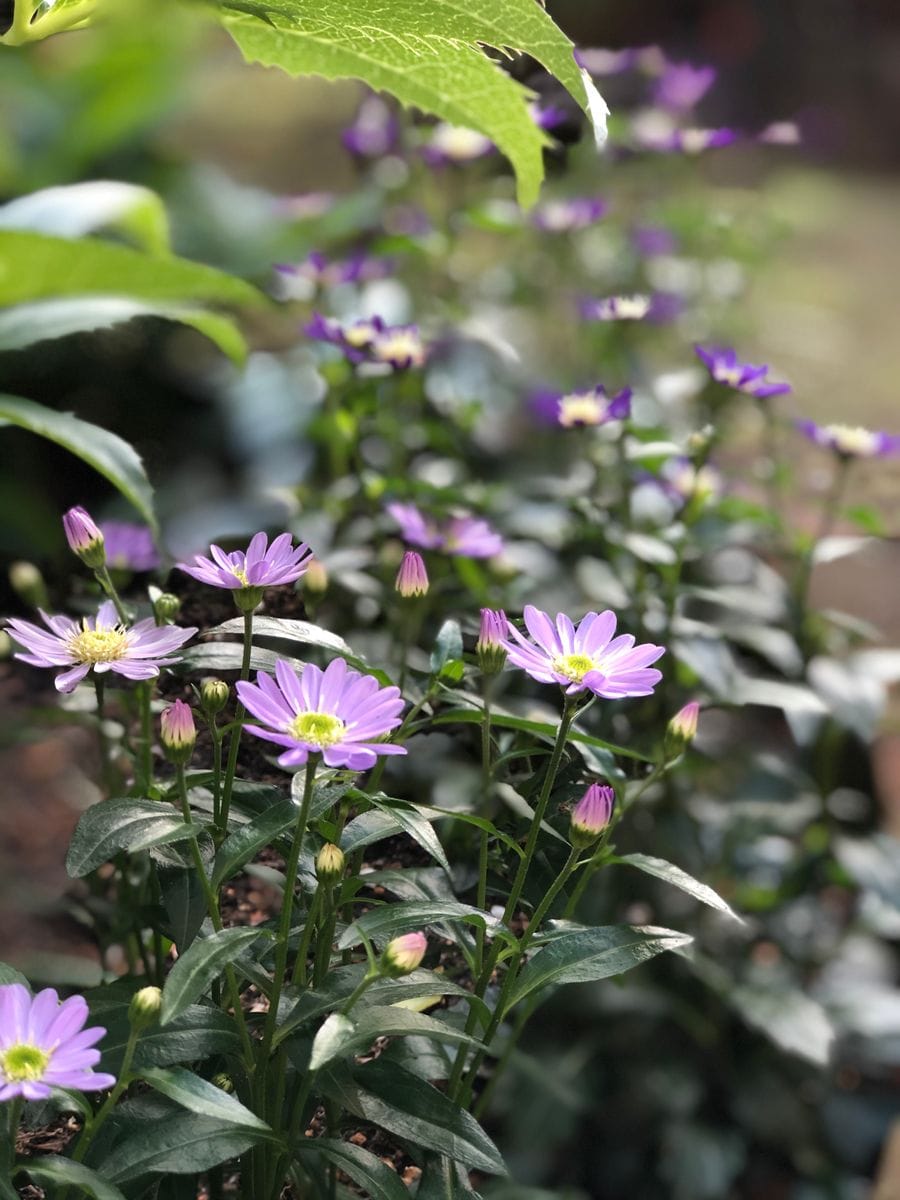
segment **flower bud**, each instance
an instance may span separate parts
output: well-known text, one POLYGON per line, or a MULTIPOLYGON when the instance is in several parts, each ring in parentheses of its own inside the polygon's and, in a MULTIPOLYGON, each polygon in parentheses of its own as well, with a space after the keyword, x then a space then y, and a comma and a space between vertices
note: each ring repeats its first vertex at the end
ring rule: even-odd
POLYGON ((405 551, 395 582, 395 587, 398 593, 404 598, 424 596, 429 591, 429 581, 424 561, 421 555, 415 551, 405 551))
POLYGON ((171 623, 180 610, 181 604, 179 597, 170 593, 161 593, 156 598, 153 604, 153 609, 156 620, 162 624, 171 623))
POLYGON ((699 702, 691 701, 670 719, 666 731, 664 741, 664 753, 667 760, 677 758, 695 738, 697 732, 699 713, 699 702))
POLYGON ((333 886, 343 877, 345 865, 345 856, 338 846, 327 842, 321 849, 316 859, 315 867, 317 879, 325 886, 333 886))
POLYGON ((580 848, 589 846, 597 840, 609 823, 615 803, 615 793, 612 787, 594 782, 589 786, 573 810, 571 816, 569 839, 573 846, 580 848))
POLYGON ((162 1005, 162 994, 160 988, 155 986, 147 986, 136 992, 132 998, 129 1008, 129 1021, 133 1030, 140 1031, 148 1028, 157 1023, 162 1005))
POLYGON ((328 572, 323 563, 316 558, 312 558, 309 562, 303 578, 303 593, 317 599, 324 594, 329 586, 328 572))
POLYGON ((494 675, 501 671, 506 661, 507 651, 502 641, 507 636, 507 622, 505 614, 502 610, 485 609, 481 609, 481 620, 479 636, 476 646, 476 652, 480 669, 486 675, 494 675))
POLYGON ((235 1090, 235 1085, 233 1079, 225 1073, 221 1072, 212 1077, 211 1082, 214 1086, 227 1093, 232 1094, 235 1090))
POLYGON ((94 570, 104 567, 106 559, 103 534, 92 518, 83 507, 77 506, 67 511, 62 518, 64 530, 69 547, 87 566, 94 570))
POLYGON ((427 948, 427 940, 423 932, 415 932, 393 938, 387 945, 379 962, 379 970, 382 975, 391 978, 395 978, 408 974, 417 969, 421 963, 427 948))
POLYGON ((191 707, 182 700, 178 699, 161 713, 160 738, 167 757, 173 763, 185 763, 190 759, 196 740, 196 733, 191 707))
POLYGON ((220 679, 206 679, 200 686, 200 702, 206 716, 211 719, 224 709, 228 702, 230 691, 228 684, 220 679))
POLYGON ((22 601, 33 608, 48 608, 48 596, 46 586, 42 575, 39 569, 35 564, 25 561, 17 561, 10 564, 8 576, 10 584, 13 590, 22 601))

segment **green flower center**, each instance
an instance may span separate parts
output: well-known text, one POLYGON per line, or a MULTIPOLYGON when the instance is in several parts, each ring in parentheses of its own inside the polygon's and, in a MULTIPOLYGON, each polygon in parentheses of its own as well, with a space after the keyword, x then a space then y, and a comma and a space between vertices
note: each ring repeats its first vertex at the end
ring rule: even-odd
POLYGON ((31 1044, 17 1043, 0 1053, 0 1068, 8 1082, 36 1081, 41 1079, 50 1061, 51 1053, 31 1044))
POLYGON ((129 645, 127 636, 121 628, 113 629, 85 629, 69 638, 68 648, 76 659, 82 663, 92 664, 119 660, 125 656, 129 645))
POLYGON ((581 654, 571 654, 558 657, 553 661, 553 670, 565 676, 574 682, 580 682, 587 673, 595 669, 595 663, 589 656, 581 654))
POLYGON ((304 712, 294 718, 289 727, 289 732, 299 740, 320 748, 332 746, 341 740, 345 729, 344 722, 334 715, 320 712, 304 712))

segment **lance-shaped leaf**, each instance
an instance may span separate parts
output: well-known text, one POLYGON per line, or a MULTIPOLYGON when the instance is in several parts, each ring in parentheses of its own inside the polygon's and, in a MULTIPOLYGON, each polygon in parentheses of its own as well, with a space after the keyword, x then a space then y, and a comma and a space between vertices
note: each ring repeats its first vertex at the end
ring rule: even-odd
POLYGON ((267 1123, 250 1111, 235 1097, 189 1071, 182 1068, 143 1068, 140 1073, 142 1079, 158 1091, 191 1112, 218 1120, 234 1126, 257 1129, 266 1132, 272 1132, 267 1123))
POLYGON ((677 866, 663 859, 638 853, 621 856, 616 856, 609 860, 612 864, 626 864, 671 884, 705 904, 741 922, 742 918, 711 888, 677 866))
POLYGON ((300 1139, 294 1150, 299 1154, 318 1154, 337 1166, 355 1182, 363 1187, 372 1200, 409 1200, 409 1191, 395 1172, 371 1152, 353 1143, 335 1139, 318 1138, 314 1139, 300 1139))
POLYGON ((87 810, 80 819, 67 854, 66 867, 71 877, 81 877, 107 861, 120 850, 127 849, 133 852, 183 840, 203 832, 201 825, 184 823, 183 816, 162 802, 125 798, 116 798, 100 802, 87 810))
POLYGON ((377 941, 386 940, 401 932, 407 932, 445 921, 460 921, 484 927, 490 935, 501 935, 513 939, 513 935, 492 915, 472 906, 450 901, 432 900, 404 902, 386 905, 373 909, 359 917, 342 934, 337 945, 341 949, 352 947, 362 941, 362 935, 377 941))
MULTIPOLYGON (((52 1155, 39 1157, 27 1163, 26 1170, 32 1182, 42 1187, 47 1195, 62 1194, 70 1187, 94 1200, 124 1200, 122 1192, 114 1185, 84 1165, 71 1159, 52 1155)), ((19 1195, 13 1190, 12 1196, 19 1195)))
POLYGON ((252 858, 262 848, 268 845, 282 833, 296 823, 298 815, 298 807, 291 799, 274 805, 252 819, 225 840, 220 847, 213 866, 212 883, 214 888, 219 886, 252 858))
POLYGON ((214 979, 220 975, 226 965, 234 961, 236 957, 254 941, 264 935, 271 936, 264 929, 226 928, 193 943, 187 951, 177 960, 165 982, 160 1020, 160 1025, 165 1026, 192 1004, 204 993, 214 979))
POLYGON ((204 1170, 241 1155, 253 1144, 265 1135, 263 1131, 226 1125, 220 1119, 189 1113, 181 1113, 146 1123, 141 1129, 116 1145, 103 1162, 104 1175, 118 1185, 148 1174, 190 1174, 204 1170))

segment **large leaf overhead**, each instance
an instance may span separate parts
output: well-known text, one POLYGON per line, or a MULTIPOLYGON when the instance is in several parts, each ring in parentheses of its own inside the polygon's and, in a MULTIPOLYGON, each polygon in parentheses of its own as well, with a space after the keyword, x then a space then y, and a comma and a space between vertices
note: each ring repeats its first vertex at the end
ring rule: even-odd
POLYGON ((353 78, 389 92, 405 103, 455 124, 476 129, 488 136, 515 167, 520 202, 527 206, 535 200, 543 173, 541 149, 546 139, 530 117, 526 104, 528 93, 483 52, 482 47, 529 53, 561 80, 582 106, 586 101, 585 84, 573 56, 573 45, 535 0, 388 0, 362 5, 356 0, 275 0, 258 6, 265 17, 223 6, 222 20, 248 60, 279 67, 292 75, 315 74, 331 79, 353 78))

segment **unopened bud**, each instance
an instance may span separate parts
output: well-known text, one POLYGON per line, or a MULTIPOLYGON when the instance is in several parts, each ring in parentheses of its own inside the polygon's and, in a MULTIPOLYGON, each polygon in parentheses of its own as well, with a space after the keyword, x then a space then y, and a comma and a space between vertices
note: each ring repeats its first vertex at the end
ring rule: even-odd
POLYGON ((167 757, 173 763, 185 763, 191 758, 196 740, 196 732, 191 707, 182 700, 178 699, 162 712, 160 722, 160 738, 167 757))
POLYGON ((507 658, 507 651, 503 641, 507 634, 507 618, 502 610, 481 609, 481 620, 479 636, 476 646, 476 652, 480 669, 486 675, 498 674, 502 670, 507 658))
POLYGON ((345 866, 345 857, 342 850, 336 845, 327 842, 320 850, 315 862, 316 875, 319 882, 326 886, 332 886, 342 879, 345 866))
POLYGON ((395 588, 402 598, 410 598, 424 596, 429 591, 429 581, 424 561, 421 555, 415 551, 405 551, 395 582, 395 588))
POLYGON ((200 688, 200 700, 205 714, 211 719, 224 709, 228 702, 230 691, 228 684, 220 679, 208 679, 203 682, 200 688))
POLYGON ((572 811, 569 835, 569 839, 573 846, 579 848, 589 846, 598 839, 609 823, 615 803, 615 792, 611 786, 593 783, 587 789, 584 795, 572 811))
POLYGON ((317 558, 312 558, 303 577, 303 587, 304 593, 312 597, 322 596, 327 590, 329 581, 326 567, 317 558))
POLYGON ((388 943, 378 964, 380 972, 383 976, 395 978, 408 974, 417 969, 423 960, 427 947, 427 940, 423 932, 414 932, 394 938, 388 943))
POLYGON ((87 566, 94 570, 104 567, 106 559, 103 534, 92 518, 83 507, 76 506, 67 511, 62 518, 64 530, 69 547, 87 566))
POLYGON ((9 581, 12 588, 19 598, 27 605, 34 608, 48 608, 48 596, 46 586, 42 575, 38 567, 32 563, 25 561, 16 561, 9 566, 9 581))
POLYGON ((666 731, 664 741, 664 753, 667 760, 677 758, 695 738, 697 732, 700 707, 698 702, 692 700, 670 719, 666 731))
POLYGON ((159 623, 171 623, 177 615, 181 606, 181 601, 176 595, 169 593, 161 593, 156 598, 153 604, 154 615, 159 623))
POLYGON ((129 1008, 129 1021, 133 1030, 138 1031, 151 1027, 158 1021, 162 1003, 162 994, 160 988, 155 986, 147 986, 136 992, 132 998, 129 1008))

